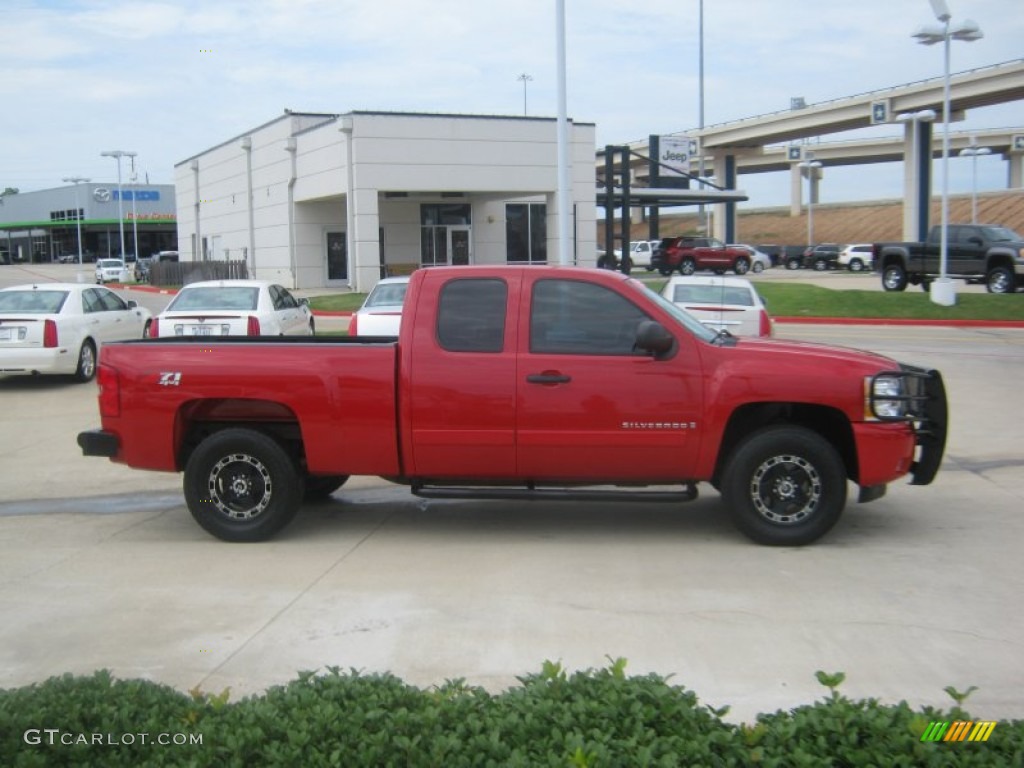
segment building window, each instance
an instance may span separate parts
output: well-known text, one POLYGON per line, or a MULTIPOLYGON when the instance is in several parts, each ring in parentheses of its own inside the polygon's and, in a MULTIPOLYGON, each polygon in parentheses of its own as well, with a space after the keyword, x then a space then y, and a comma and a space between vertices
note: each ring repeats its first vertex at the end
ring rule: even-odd
POLYGON ((506 204, 506 239, 507 261, 511 263, 547 263, 546 204, 506 204))

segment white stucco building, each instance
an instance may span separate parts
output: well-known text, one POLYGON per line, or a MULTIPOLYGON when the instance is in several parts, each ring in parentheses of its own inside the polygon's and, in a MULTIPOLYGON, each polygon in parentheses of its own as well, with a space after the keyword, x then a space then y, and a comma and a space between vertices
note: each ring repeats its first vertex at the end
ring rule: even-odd
MULTIPOLYGON (((246 260, 252 276, 297 288, 336 286, 366 292, 385 274, 403 273, 421 265, 557 262, 557 121, 549 118, 373 112, 316 114, 285 112, 282 116, 175 165, 179 249, 183 259, 246 260)), ((595 264, 595 125, 570 122, 568 144, 571 189, 570 252, 575 264, 595 264)))

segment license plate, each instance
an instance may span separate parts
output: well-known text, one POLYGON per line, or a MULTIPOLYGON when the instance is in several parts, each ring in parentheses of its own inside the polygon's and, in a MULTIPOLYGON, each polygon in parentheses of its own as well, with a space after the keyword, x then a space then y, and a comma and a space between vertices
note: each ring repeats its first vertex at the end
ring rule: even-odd
POLYGON ((212 326, 206 325, 198 325, 192 327, 191 331, 192 335, 203 336, 207 336, 212 335, 212 326))

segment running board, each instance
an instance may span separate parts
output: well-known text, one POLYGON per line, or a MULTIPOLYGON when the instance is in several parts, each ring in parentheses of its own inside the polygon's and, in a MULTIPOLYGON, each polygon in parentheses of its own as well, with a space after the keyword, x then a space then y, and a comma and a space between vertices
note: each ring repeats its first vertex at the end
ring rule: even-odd
POLYGON ((527 487, 523 488, 485 487, 455 487, 420 485, 412 485, 411 490, 414 495, 428 499, 530 500, 563 501, 658 502, 684 503, 697 499, 698 493, 696 483, 689 483, 682 491, 638 491, 616 490, 593 490, 566 488, 543 488, 527 487))

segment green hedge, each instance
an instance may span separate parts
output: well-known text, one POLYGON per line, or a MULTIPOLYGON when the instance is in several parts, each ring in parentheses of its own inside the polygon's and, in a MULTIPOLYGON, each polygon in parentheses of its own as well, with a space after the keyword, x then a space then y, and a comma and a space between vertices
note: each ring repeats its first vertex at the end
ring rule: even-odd
POLYGON ((137 680, 116 680, 105 670, 84 678, 67 675, 17 689, 0 690, 0 766, 100 765, 279 766, 524 766, 745 766, 798 768, 802 766, 1024 766, 1024 721, 999 721, 986 742, 921 742, 930 722, 971 719, 959 706, 966 696, 947 688, 958 702, 950 712, 845 698, 835 690, 843 675, 817 677, 833 691, 818 703, 758 717, 754 724, 734 725, 722 720, 725 710, 715 711, 699 703, 695 694, 656 675, 626 677, 621 658, 608 668, 568 674, 558 664, 546 662, 541 673, 521 678, 521 685, 495 695, 459 680, 422 690, 388 674, 368 675, 331 668, 325 674, 302 672, 294 682, 230 704, 227 690, 218 696, 196 691, 185 694, 163 685, 137 680))

